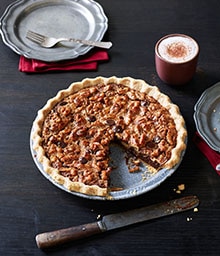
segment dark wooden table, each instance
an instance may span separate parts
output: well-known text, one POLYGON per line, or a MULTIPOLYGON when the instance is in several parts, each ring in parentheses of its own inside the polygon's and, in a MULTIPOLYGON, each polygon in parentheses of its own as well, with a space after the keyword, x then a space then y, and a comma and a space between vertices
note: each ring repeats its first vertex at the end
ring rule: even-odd
MULTIPOLYGON (((195 130, 195 126, 193 118, 194 106, 203 91, 220 80, 220 24, 219 20, 220 6, 219 0, 193 0, 189 1, 171 0, 119 0, 115 1, 99 0, 109 19, 109 29, 104 38, 111 40, 115 46, 109 50, 110 62, 100 64, 97 71, 74 72, 61 72, 38 74, 26 74, 18 71, 19 56, 0 41, 0 218, 0 255, 4 256, 45 255, 112 255, 220 255, 220 178, 207 160, 196 147, 192 140, 195 130), (100 75, 105 76, 129 76, 143 79, 153 85, 157 85, 161 91, 169 95, 173 102, 178 104, 185 119, 188 131, 188 146, 183 160, 177 171, 161 185, 152 191, 137 197, 125 200, 115 201, 100 201, 90 200, 71 195, 54 186, 41 175, 34 163, 30 154, 29 143, 30 130, 38 109, 42 107, 48 99, 54 96, 58 90, 68 87, 71 82, 79 81, 87 77, 95 77, 100 75), (151 204, 179 197, 186 195, 197 195, 200 200, 200 205, 196 213, 192 211, 179 214, 102 234, 91 238, 73 243, 55 250, 44 252, 37 248, 35 241, 35 235, 40 232, 53 230, 95 221, 98 216, 151 204), (154 62, 154 45, 159 38, 170 33, 185 33, 195 38, 199 43, 201 51, 197 71, 193 79, 189 84, 182 87, 172 87, 161 82, 156 73, 154 62), (185 184, 185 190, 179 195, 174 190, 180 184, 185 184)), ((13 0, 2 0, 0 8, 0 15, 13 0)))

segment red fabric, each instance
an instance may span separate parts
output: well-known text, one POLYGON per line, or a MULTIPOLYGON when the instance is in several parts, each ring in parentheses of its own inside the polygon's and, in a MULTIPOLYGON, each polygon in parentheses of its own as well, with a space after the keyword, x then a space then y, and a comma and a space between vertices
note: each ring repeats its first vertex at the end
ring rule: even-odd
POLYGON ((98 51, 93 51, 87 55, 73 60, 68 60, 56 62, 46 62, 38 60, 32 59, 27 59, 26 57, 22 56, 20 57, 19 66, 19 71, 24 72, 31 73, 38 72, 59 71, 83 70, 96 70, 98 66, 98 62, 102 61, 106 61, 110 59, 109 58, 108 53, 104 50, 96 50, 98 51))
POLYGON ((220 153, 210 148, 207 144, 202 138, 199 134, 197 131, 194 137, 194 141, 196 145, 203 154, 204 154, 211 164, 216 171, 219 176, 220 174, 220 170, 217 170, 217 165, 220 165, 220 153))

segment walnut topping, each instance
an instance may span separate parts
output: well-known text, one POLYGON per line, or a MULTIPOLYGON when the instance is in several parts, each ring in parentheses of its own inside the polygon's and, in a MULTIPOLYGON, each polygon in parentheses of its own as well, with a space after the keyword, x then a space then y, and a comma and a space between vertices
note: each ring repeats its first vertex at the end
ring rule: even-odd
MULTIPOLYGON (((108 78, 98 77, 93 79, 87 79, 71 84, 69 88, 59 91, 55 97, 49 100, 45 106, 40 110, 34 122, 31 136, 33 141, 33 148, 36 152, 36 158, 42 165, 43 171, 49 175, 52 180, 69 190, 91 195, 102 196, 107 196, 109 191, 113 191, 109 186, 110 173, 114 167, 110 167, 109 146, 111 142, 116 141, 126 148, 127 154, 130 158, 126 161, 129 172, 142 171, 141 163, 147 166, 147 171, 155 173, 162 168, 171 169, 179 162, 183 151, 186 147, 185 140, 187 135, 183 119, 177 106, 171 103, 170 99, 159 91, 157 87, 148 85, 142 80, 136 80, 130 77, 120 78, 112 77, 108 78)), ((110 200, 114 195, 106 197, 110 200)))
MULTIPOLYGON (((145 93, 141 93, 120 84, 111 83, 106 85, 100 84, 94 87, 85 88, 71 95, 66 97, 53 108, 47 116, 44 123, 42 133, 43 142, 42 144, 47 156, 50 160, 51 164, 61 172, 59 173, 73 181, 82 182, 89 185, 96 185, 107 188, 111 169, 109 166, 109 144, 116 138, 129 148, 133 155, 150 165, 156 169, 160 169, 164 163, 168 161, 171 155, 171 150, 175 147, 176 143, 177 133, 174 121, 171 117, 169 111, 165 108, 156 100, 145 93)), ((138 170, 138 166, 134 166, 129 170, 132 172, 138 170)))

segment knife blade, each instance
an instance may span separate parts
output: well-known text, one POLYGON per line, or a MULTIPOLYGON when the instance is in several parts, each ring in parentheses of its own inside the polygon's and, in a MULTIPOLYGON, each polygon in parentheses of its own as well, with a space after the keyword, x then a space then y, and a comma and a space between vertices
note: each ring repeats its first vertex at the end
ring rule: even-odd
POLYGON ((36 241, 37 245, 40 249, 44 249, 55 246, 58 246, 65 243, 84 238, 97 234, 111 230, 127 226, 141 222, 154 219, 189 210, 198 206, 199 204, 199 199, 195 196, 187 196, 181 198, 140 208, 127 211, 119 213, 107 215, 100 220, 96 222, 86 224, 77 226, 54 231, 38 234, 36 237, 36 241))

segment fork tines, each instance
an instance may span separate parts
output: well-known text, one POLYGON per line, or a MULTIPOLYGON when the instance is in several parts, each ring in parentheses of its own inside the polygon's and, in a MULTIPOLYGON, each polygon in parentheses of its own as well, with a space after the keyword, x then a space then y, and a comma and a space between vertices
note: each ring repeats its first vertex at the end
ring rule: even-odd
POLYGON ((34 42, 38 43, 42 43, 44 40, 44 36, 35 32, 28 30, 26 35, 26 39, 27 38, 33 41, 34 42))

